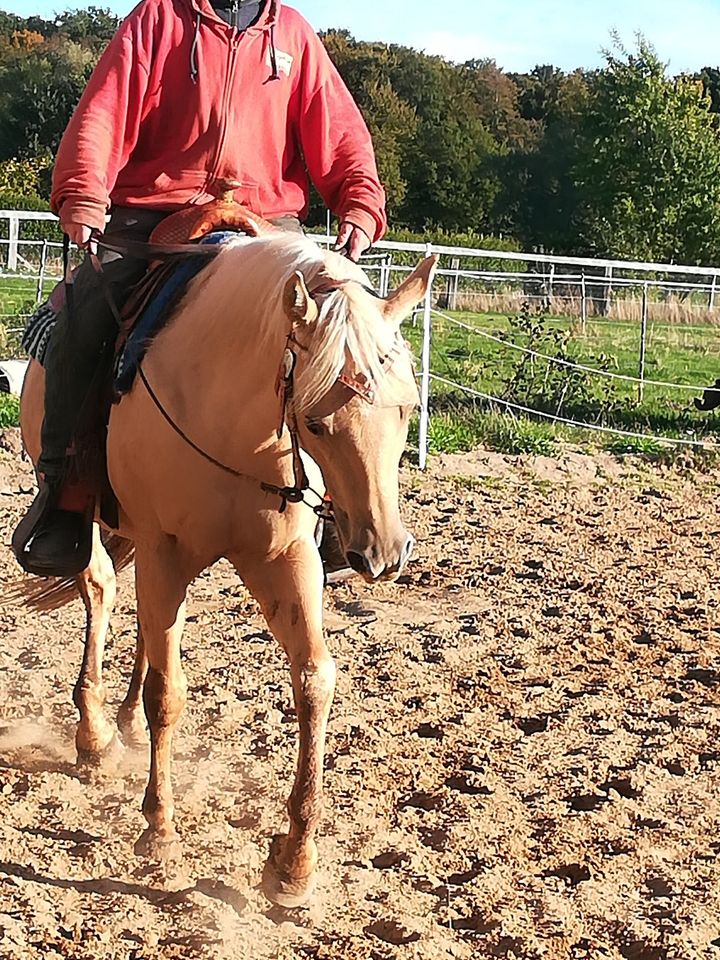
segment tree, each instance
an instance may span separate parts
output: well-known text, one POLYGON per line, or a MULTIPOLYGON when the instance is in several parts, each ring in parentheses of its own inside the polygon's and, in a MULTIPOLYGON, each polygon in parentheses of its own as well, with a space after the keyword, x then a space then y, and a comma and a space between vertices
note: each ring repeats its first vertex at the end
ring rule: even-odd
POLYGON ((615 40, 614 52, 606 52, 606 64, 593 85, 580 129, 579 153, 575 173, 581 202, 580 235, 589 250, 613 257, 696 263, 716 262, 720 254, 720 146, 716 120, 700 82, 690 77, 671 78, 650 44, 638 36, 637 50, 630 54, 615 40))
POLYGON ((0 45, 0 159, 43 157, 54 153, 73 110, 91 73, 96 57, 92 51, 61 36, 57 35, 40 43, 33 41, 31 45, 19 46, 13 41, 17 33, 0 45))
POLYGON ((716 67, 704 67, 696 77, 702 84, 704 93, 710 98, 710 109, 715 113, 720 113, 720 70, 716 67))
POLYGON ((406 198, 407 186, 405 171, 406 159, 417 129, 417 117, 412 107, 397 94, 390 80, 388 47, 380 44, 359 43, 346 31, 327 31, 322 38, 328 52, 343 76, 363 114, 373 137, 380 177, 386 189, 388 213, 391 219, 395 219, 406 198))
POLYGON ((519 107, 527 126, 525 142, 512 151, 505 166, 504 188, 502 195, 506 230, 522 240, 523 244, 532 247, 542 246, 555 252, 572 253, 577 248, 576 221, 578 197, 574 174, 577 157, 578 129, 586 109, 590 78, 579 70, 568 75, 551 66, 536 67, 529 75, 516 76, 519 107))
POLYGON ((85 9, 78 9, 66 11, 58 16, 55 21, 55 30, 70 40, 88 47, 99 54, 116 32, 121 21, 110 9, 90 6, 85 9))

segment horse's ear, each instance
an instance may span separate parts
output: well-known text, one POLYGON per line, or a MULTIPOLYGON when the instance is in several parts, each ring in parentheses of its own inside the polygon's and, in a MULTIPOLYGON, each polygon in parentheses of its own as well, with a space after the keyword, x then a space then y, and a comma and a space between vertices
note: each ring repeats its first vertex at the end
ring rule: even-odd
POLYGON ((318 316, 319 312, 317 305, 309 293, 302 273, 296 271, 286 283, 283 296, 283 304, 286 315, 295 323, 302 324, 309 324, 314 323, 318 316))
POLYGON ((382 308, 385 318, 390 322, 399 325, 411 311, 425 296, 432 279, 439 258, 436 254, 425 259, 401 285, 387 297, 382 308))

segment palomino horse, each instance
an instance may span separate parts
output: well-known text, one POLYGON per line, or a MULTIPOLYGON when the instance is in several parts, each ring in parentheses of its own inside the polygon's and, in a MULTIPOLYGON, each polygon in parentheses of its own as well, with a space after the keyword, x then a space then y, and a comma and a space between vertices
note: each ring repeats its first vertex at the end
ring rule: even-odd
MULTIPOLYGON (((338 533, 348 560, 367 581, 394 580, 406 562, 412 542, 399 517, 398 467, 417 393, 410 354, 399 333, 400 322, 426 293, 435 261, 430 257, 386 300, 376 297, 360 267, 301 236, 278 233, 269 237, 232 239, 190 286, 169 324, 156 338, 142 365, 143 377, 111 412, 108 439, 109 475, 120 506, 119 535, 134 542, 138 623, 138 650, 130 690, 117 717, 124 741, 138 740, 143 726, 139 713, 141 689, 151 742, 150 773, 142 810, 149 825, 135 846, 139 855, 165 856, 176 843, 170 766, 172 735, 186 700, 186 683, 179 654, 188 584, 221 556, 229 560, 261 607, 269 627, 288 657, 299 727, 299 758, 288 805, 289 832, 273 841, 262 885, 270 900, 289 907, 307 900, 318 860, 314 838, 320 815, 325 732, 334 691, 335 671, 322 631, 322 569, 314 538, 316 515, 302 503, 282 503, 275 489, 291 486, 298 469, 289 424, 313 461, 307 469, 331 490, 338 533), (291 382, 292 392, 277 388, 291 382)), ((102 650, 115 593, 115 572, 96 527, 92 561, 78 581, 88 614, 85 654, 74 696, 80 715, 76 738, 79 754, 99 757, 112 743, 116 730, 103 716, 102 650)), ((29 369, 22 400, 22 429, 27 451, 37 460, 43 401, 43 370, 34 362, 29 369)))

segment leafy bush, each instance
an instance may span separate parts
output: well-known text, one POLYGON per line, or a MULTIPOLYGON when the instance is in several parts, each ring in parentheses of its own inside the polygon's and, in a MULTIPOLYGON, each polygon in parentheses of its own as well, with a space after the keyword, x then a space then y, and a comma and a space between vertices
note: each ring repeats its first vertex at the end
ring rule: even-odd
MULTIPOLYGON (((581 412, 584 417, 592 417, 597 422, 605 422, 609 414, 630 402, 617 396, 610 378, 600 378, 588 371, 571 365, 579 361, 572 350, 574 330, 570 327, 563 328, 549 322, 546 310, 533 311, 526 302, 518 316, 508 317, 509 330, 507 337, 508 341, 525 347, 529 352, 518 352, 516 360, 510 369, 503 374, 501 398, 557 416, 581 412)), ((599 371, 608 370, 615 358, 603 354, 584 358, 583 364, 599 371)))
MULTIPOLYGON (((50 157, 39 157, 31 159, 22 159, 14 158, 0 161, 0 194, 20 198, 24 200, 42 200, 49 195, 50 179, 52 164, 50 157)), ((18 209, 35 209, 23 207, 14 207, 18 209)))
MULTIPOLYGON (((20 239, 37 240, 45 239, 59 242, 63 238, 57 222, 48 220, 29 220, 21 222, 20 233, 20 239)), ((48 202, 38 197, 29 197, 0 189, 0 209, 7 210, 49 211, 50 207, 48 202)), ((0 239, 8 239, 9 220, 0 220, 0 239)))
POLYGON ((19 398, 13 395, 4 393, 0 393, 0 429, 5 429, 19 425, 19 398))
MULTIPOLYGON (((513 239, 481 234, 471 229, 463 232, 446 231, 440 228, 428 228, 426 232, 415 232, 408 230, 389 230, 384 239, 400 243, 414 243, 425 244, 430 243, 437 246, 460 247, 471 249, 497 250, 507 252, 519 252, 518 243, 513 239)), ((499 260, 482 260, 482 270, 512 271, 525 269, 525 266, 517 261, 499 260)), ((393 252, 393 262, 413 264, 417 262, 418 254, 393 252)), ((474 258, 460 258, 460 270, 478 270, 479 262, 474 258)))

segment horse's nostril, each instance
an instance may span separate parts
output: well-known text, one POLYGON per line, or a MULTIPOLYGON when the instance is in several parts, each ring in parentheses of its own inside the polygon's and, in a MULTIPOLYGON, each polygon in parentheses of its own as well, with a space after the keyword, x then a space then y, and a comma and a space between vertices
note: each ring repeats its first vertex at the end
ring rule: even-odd
POLYGON ((361 554, 350 550, 347 554, 347 560, 354 571, 361 574, 369 571, 368 563, 365 557, 361 554))
POLYGON ((414 538, 412 536, 408 536, 402 549, 400 560, 400 567, 404 566, 410 557, 415 544, 414 538))

